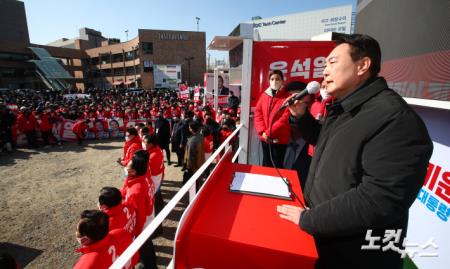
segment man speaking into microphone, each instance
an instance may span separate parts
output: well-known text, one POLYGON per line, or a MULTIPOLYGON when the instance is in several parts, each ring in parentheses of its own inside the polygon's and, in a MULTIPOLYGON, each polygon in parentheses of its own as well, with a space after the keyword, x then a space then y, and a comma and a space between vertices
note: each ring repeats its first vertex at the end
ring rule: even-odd
POLYGON ((381 63, 381 52, 378 42, 370 36, 354 34, 342 38, 336 41, 337 45, 327 58, 324 78, 327 93, 335 98, 334 103, 327 108, 327 116, 322 126, 313 118, 301 100, 296 101, 289 106, 290 121, 308 143, 315 145, 315 151, 304 190, 303 190, 308 209, 286 205, 277 206, 281 218, 291 221, 310 234, 314 236, 319 257, 315 268, 402 268, 403 261, 399 252, 394 249, 385 249, 381 247, 369 248, 364 247, 374 242, 379 246, 388 245, 383 239, 394 237, 395 245, 399 250, 403 249, 402 242, 406 235, 409 209, 423 184, 432 150, 432 143, 427 130, 423 122, 409 105, 396 93, 388 87, 384 78, 378 76, 381 63))

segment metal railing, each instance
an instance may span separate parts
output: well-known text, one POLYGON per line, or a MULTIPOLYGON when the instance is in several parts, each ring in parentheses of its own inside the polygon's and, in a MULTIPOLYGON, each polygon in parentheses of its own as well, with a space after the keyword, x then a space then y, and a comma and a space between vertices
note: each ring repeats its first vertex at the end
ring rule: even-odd
MULTIPOLYGON (((175 195, 155 218, 114 262, 110 267, 110 269, 122 269, 125 265, 133 256, 166 218, 186 193, 189 192, 189 203, 191 203, 195 196, 195 183, 209 166, 213 162, 223 149, 227 149, 229 147, 229 142, 236 136, 243 125, 241 123, 233 132, 193 175, 175 195)), ((173 266, 173 257, 169 265, 173 266)), ((236 155, 240 152, 238 148, 236 155)))

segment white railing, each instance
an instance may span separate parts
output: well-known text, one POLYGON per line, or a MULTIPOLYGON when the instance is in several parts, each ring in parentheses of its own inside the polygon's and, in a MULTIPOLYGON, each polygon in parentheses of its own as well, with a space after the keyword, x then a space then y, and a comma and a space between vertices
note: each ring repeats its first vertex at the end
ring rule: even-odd
MULTIPOLYGON (((175 207, 185 194, 189 191, 189 202, 192 202, 195 196, 195 183, 203 173, 216 158, 223 149, 229 147, 229 142, 234 138, 241 128, 243 124, 239 124, 236 129, 204 163, 197 171, 175 195, 153 220, 118 258, 110 267, 110 269, 122 269, 125 265, 140 248, 144 243, 154 232, 161 223, 166 219, 169 214, 175 207)), ((173 258, 171 263, 173 266, 173 258)), ((240 150, 236 151, 240 153, 240 150)))

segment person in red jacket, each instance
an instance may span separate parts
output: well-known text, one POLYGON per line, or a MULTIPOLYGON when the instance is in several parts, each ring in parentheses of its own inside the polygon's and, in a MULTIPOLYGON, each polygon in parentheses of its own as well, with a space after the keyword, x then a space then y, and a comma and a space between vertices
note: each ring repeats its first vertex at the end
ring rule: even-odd
POLYGON ((272 70, 269 77, 270 87, 265 90, 261 95, 257 103, 255 113, 255 127, 261 141, 263 152, 263 166, 273 167, 270 156, 272 157, 275 167, 282 168, 286 147, 289 142, 290 136, 289 112, 287 109, 280 111, 279 110, 285 101, 290 95, 283 87, 283 73, 279 70, 272 70), (269 151, 269 142, 270 144, 271 151, 269 151))
POLYGON ((109 230, 119 229, 123 229, 128 232, 132 237, 136 236, 135 232, 136 220, 136 213, 133 206, 126 205, 122 203, 122 198, 121 191, 114 187, 103 187, 100 192, 98 200, 98 206, 100 210, 106 213, 109 217, 109 230))
MULTIPOLYGON (((73 269, 108 269, 113 263, 125 250, 131 243, 132 241, 132 236, 122 229, 109 230, 109 222, 108 215, 101 211, 97 210, 86 210, 81 213, 81 218, 77 226, 76 237, 81 246, 76 251, 82 254, 82 255, 74 266, 73 269)), ((133 268, 135 264, 134 264, 132 259, 126 264, 125 268, 133 268)))
POLYGON ((18 126, 18 130, 23 133, 25 133, 27 139, 28 147, 33 148, 37 147, 36 132, 37 122, 35 117, 31 112, 29 108, 25 107, 21 107, 20 112, 17 119, 18 126))
POLYGON ((41 133, 42 138, 44 142, 44 145, 49 145, 49 138, 53 137, 52 132, 52 126, 49 121, 46 113, 43 113, 43 109, 39 107, 36 111, 35 116, 37 122, 37 126, 41 133))
POLYGON ((205 160, 207 160, 212 154, 214 144, 213 141, 213 137, 210 128, 207 126, 203 126, 202 131, 202 132, 204 139, 204 144, 205 160))
MULTIPOLYGON (((150 184, 154 186, 154 217, 163 209, 164 205, 161 189, 162 181, 164 178, 164 174, 165 170, 163 153, 159 145, 157 136, 155 134, 144 136, 142 143, 142 148, 149 153, 148 172, 149 185, 150 184)), ((155 232, 156 235, 161 235, 163 232, 161 224, 155 232)))
POLYGON ((82 141, 85 136, 85 133, 88 128, 89 128, 88 123, 89 125, 90 121, 89 119, 80 119, 72 126, 72 130, 74 134, 75 134, 77 139, 78 145, 82 145, 82 141))
MULTIPOLYGON (((149 190, 146 179, 149 157, 147 151, 140 150, 135 152, 132 158, 128 163, 125 169, 127 173, 127 177, 121 190, 122 197, 124 200, 124 204, 133 207, 136 211, 137 220, 136 221, 136 235, 140 234, 144 228, 146 219, 152 215, 153 211, 153 201, 149 201, 149 190)), ((141 262, 144 264, 145 268, 156 268, 156 256, 153 243, 150 237, 143 245, 140 250, 141 262)))
POLYGON ((127 166, 132 157, 135 152, 142 149, 141 142, 141 141, 139 137, 137 129, 133 127, 129 128, 128 128, 126 132, 125 137, 126 142, 124 144, 124 153, 123 157, 118 159, 117 161, 120 165, 125 166, 127 166))

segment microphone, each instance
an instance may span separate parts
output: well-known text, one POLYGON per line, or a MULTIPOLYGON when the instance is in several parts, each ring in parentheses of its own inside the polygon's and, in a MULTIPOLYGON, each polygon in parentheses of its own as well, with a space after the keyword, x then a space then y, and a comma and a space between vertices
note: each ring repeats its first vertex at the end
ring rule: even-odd
POLYGON ((320 83, 316 81, 313 81, 309 82, 304 90, 297 94, 292 98, 281 106, 280 109, 280 110, 285 108, 292 104, 296 101, 301 99, 306 96, 310 94, 316 94, 320 89, 320 83))

